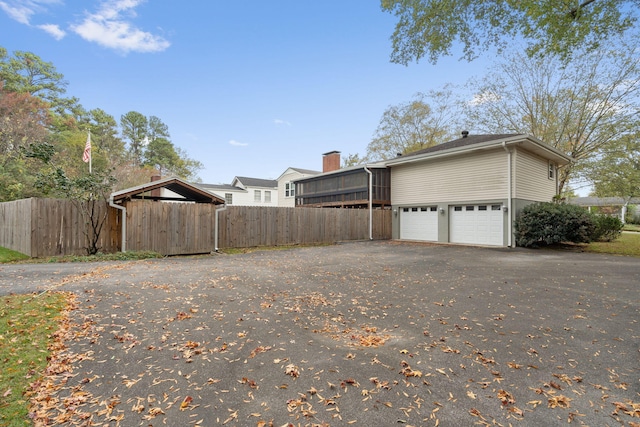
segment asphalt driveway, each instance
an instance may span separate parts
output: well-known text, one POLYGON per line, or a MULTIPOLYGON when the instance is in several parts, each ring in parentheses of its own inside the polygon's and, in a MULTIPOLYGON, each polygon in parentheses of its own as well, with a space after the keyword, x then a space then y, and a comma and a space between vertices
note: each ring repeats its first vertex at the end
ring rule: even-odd
POLYGON ((167 426, 214 425, 266 426, 301 425, 404 425, 423 426, 510 425, 537 426, 546 425, 637 426, 640 421, 640 263, 639 259, 573 252, 498 249, 388 242, 366 242, 238 255, 174 258, 120 263, 0 265, 0 293, 52 290, 71 291, 78 297, 66 343, 69 348, 52 361, 47 399, 42 394, 36 420, 49 420, 49 425, 167 426))

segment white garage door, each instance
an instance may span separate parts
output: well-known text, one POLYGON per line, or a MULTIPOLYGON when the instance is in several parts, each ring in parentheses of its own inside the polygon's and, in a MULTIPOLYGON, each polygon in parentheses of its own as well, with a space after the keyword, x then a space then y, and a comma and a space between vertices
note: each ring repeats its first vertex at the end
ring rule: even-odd
POLYGON ((502 205, 498 204, 484 204, 480 205, 458 205, 450 207, 449 225, 450 233, 450 241, 456 243, 460 243, 486 245, 497 245, 501 246, 504 244, 503 231, 503 220, 502 205))
POLYGON ((438 241, 438 214, 436 206, 428 206, 426 207, 419 207, 401 208, 400 221, 400 239, 412 240, 438 241))

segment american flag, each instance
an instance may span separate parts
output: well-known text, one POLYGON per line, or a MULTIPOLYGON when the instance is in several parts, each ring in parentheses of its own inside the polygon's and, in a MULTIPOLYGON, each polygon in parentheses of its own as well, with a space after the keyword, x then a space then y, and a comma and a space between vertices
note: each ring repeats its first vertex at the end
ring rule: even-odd
POLYGON ((91 141, 90 132, 88 132, 88 135, 82 159, 85 163, 89 162, 91 159, 91 141))

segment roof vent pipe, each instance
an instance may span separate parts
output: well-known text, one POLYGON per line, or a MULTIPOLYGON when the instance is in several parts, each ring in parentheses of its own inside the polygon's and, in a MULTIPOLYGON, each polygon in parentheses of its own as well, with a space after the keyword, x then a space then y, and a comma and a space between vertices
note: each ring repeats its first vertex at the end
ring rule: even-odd
POLYGON ((464 138, 468 137, 469 133, 469 131, 465 131, 467 130, 463 131, 462 132, 462 138, 464 138))

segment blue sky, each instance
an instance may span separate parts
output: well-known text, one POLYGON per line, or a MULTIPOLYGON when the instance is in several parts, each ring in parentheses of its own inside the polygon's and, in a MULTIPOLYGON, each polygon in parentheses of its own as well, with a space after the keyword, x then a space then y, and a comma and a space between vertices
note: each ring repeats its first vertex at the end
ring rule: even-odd
POLYGON ((437 89, 448 83, 463 84, 472 76, 485 74, 487 63, 479 60, 469 63, 448 57, 431 66, 428 62, 406 66, 389 63, 395 17, 381 11, 378 0, 322 0, 230 1, 190 0, 184 2, 157 0, 0 0, 0 45, 10 51, 29 51, 54 64, 68 82, 67 95, 77 97, 86 109, 100 108, 117 118, 131 110, 158 117, 169 126, 172 142, 205 165, 198 175, 206 183, 230 183, 235 175, 275 179, 289 167, 321 170, 321 153, 339 149, 343 154, 364 153, 386 107, 410 100, 415 93, 437 89))

